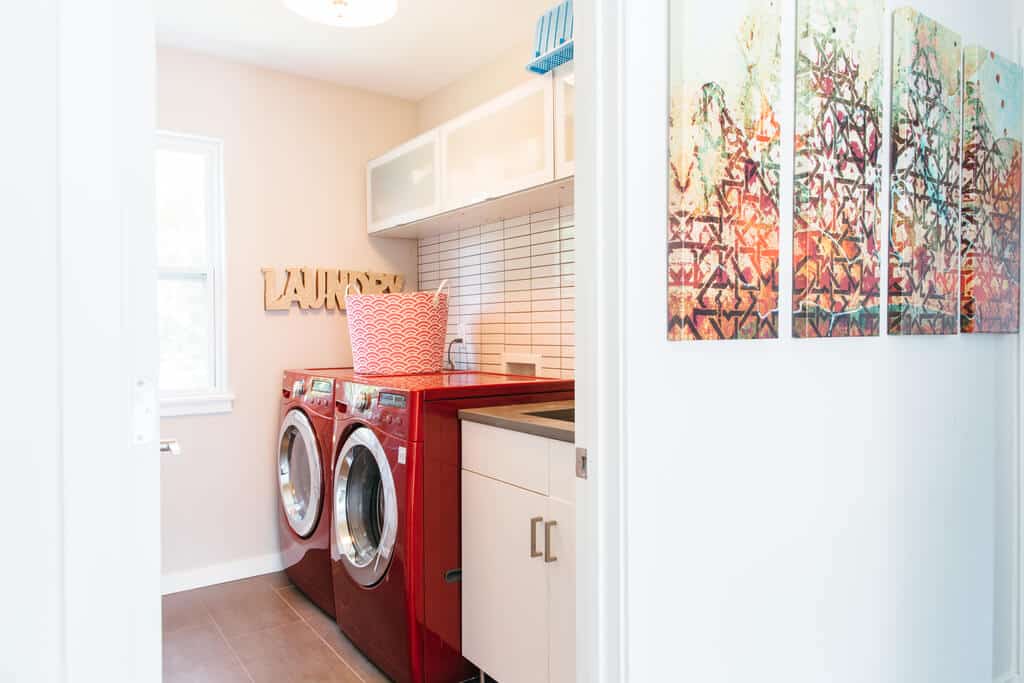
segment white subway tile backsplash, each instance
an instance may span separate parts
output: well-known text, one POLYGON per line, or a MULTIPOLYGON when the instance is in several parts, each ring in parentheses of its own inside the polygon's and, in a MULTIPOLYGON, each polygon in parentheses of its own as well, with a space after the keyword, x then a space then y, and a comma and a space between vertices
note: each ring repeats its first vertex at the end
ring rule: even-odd
POLYGON ((549 231, 547 232, 531 235, 531 246, 535 247, 539 245, 546 245, 552 243, 557 243, 559 240, 558 235, 558 231, 549 231))
POLYGON ((546 266, 532 267, 529 272, 530 277, 535 278, 559 277, 561 273, 560 265, 548 265, 546 266))
POLYGON ((552 220, 557 220, 561 213, 565 212, 569 214, 573 213, 573 207, 562 207, 534 213, 528 217, 531 223, 552 220))
POLYGON ((530 250, 529 245, 525 247, 510 249, 506 249, 504 253, 504 258, 506 262, 513 261, 519 259, 529 259, 530 255, 530 250))
POLYGON ((502 355, 507 352, 530 353, 541 357, 540 376, 573 378, 575 349, 574 345, 575 225, 573 207, 569 206, 461 230, 420 240, 418 247, 418 280, 422 290, 435 290, 445 278, 449 280, 450 302, 448 340, 462 336, 464 343, 453 348, 453 358, 460 368, 501 372, 502 355))
POLYGON ((507 230, 507 228, 525 224, 529 225, 530 219, 530 215, 521 216, 507 219, 503 221, 504 226, 507 230))
MULTIPOLYGON (((505 282, 505 292, 522 291, 527 291, 531 289, 531 282, 528 278, 526 279, 510 280, 505 282)), ((527 273, 530 271, 527 268, 527 273)))
POLYGON ((506 255, 505 266, 506 270, 528 268, 532 265, 529 257, 521 258, 508 258, 506 255))
POLYGON ((505 301, 504 289, 494 292, 486 292, 481 295, 481 304, 483 305, 495 303, 500 303, 505 301))
POLYGON ((505 309, 507 313, 526 312, 531 312, 531 301, 514 301, 510 300, 504 303, 505 309))
POLYGON ((558 254, 552 253, 554 254, 545 254, 531 257, 530 262, 533 267, 553 265, 559 264, 560 260, 558 254))
POLYGON ((560 311, 562 307, 562 303, 560 299, 552 299, 548 300, 538 300, 532 302, 532 311, 560 311))
POLYGON ((485 283, 480 285, 480 292, 491 294, 505 291, 508 283, 496 282, 494 283, 485 283))
POLYGON ((539 289, 531 291, 531 300, 533 301, 559 299, 562 295, 561 290, 557 288, 551 288, 549 289, 539 289))
POLYGON ((505 274, 499 270, 495 271, 483 271, 479 277, 481 283, 487 283, 504 282, 505 274))
POLYGON ((563 319, 560 311, 531 311, 530 318, 531 322, 538 323, 560 323, 563 319))
POLYGON ((530 282, 530 286, 532 290, 549 289, 553 289, 561 286, 560 277, 556 275, 557 276, 531 278, 530 282))
POLYGON ((557 219, 550 219, 552 220, 547 220, 535 222, 531 222, 530 229, 530 233, 535 234, 549 232, 556 232, 559 227, 557 219))
POLYGON ((531 229, 530 226, 527 222, 526 224, 509 227, 506 227, 503 232, 505 240, 516 238, 529 237, 531 229))
POLYGON ((531 255, 534 256, 556 253, 561 251, 558 241, 546 242, 548 243, 536 244, 531 246, 531 255))
POLYGON ((532 314, 528 311, 523 311, 521 312, 504 312, 504 323, 530 323, 532 314))

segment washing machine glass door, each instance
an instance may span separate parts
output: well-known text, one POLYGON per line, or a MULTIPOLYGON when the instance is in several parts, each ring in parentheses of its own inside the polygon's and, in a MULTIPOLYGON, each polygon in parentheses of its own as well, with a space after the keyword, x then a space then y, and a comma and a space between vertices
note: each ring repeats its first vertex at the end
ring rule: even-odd
POLYGON ((390 564, 397 534, 398 511, 396 490, 389 463, 384 450, 375 434, 369 428, 359 428, 351 434, 339 451, 334 471, 334 518, 332 538, 332 552, 335 559, 342 562, 351 577, 362 586, 373 586, 384 576, 390 564))
POLYGON ((298 410, 291 410, 282 424, 279 436, 279 447, 278 468, 280 497, 290 528, 301 537, 307 537, 314 531, 321 506, 322 488, 322 470, 319 450, 313 428, 305 414, 298 410))

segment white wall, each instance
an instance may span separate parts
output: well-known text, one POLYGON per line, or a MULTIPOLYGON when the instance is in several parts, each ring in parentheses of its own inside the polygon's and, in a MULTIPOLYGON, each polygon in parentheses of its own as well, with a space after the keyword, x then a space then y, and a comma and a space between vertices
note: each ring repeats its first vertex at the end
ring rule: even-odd
POLYGON ((346 316, 337 312, 292 310, 287 313, 264 311, 261 267, 318 266, 405 274, 408 289, 416 288, 416 242, 368 238, 365 226, 365 162, 415 134, 415 110, 412 103, 174 49, 161 48, 158 53, 157 116, 159 128, 220 138, 224 141, 229 388, 237 395, 231 414, 163 419, 162 436, 180 439, 182 455, 163 459, 161 472, 163 565, 165 591, 268 571, 278 567, 277 504, 273 459, 279 419, 281 373, 284 369, 351 364, 346 316))
MULTIPOLYGON (((493 61, 480 67, 463 77, 425 97, 417 103, 417 129, 421 132, 434 128, 508 91, 530 79, 532 74, 525 68, 532 55, 533 41, 527 40, 506 51, 493 61)), ((534 27, 532 23, 527 25, 507 27, 509 32, 525 36, 533 36, 534 27)))
MULTIPOLYGON (((670 673, 674 680, 863 683, 976 683, 993 678, 994 484, 996 464, 1012 457, 1015 435, 1017 340, 1016 336, 792 340, 788 315, 782 314, 782 339, 767 342, 675 343, 665 342, 666 65, 666 3, 626 3, 624 214, 629 217, 622 259, 625 309, 626 616, 629 681, 653 680, 670 673)), ((943 0, 919 0, 910 4, 960 31, 965 38, 1009 54, 1015 42, 1008 19, 1014 0, 951 3, 943 0)), ((791 299, 791 260, 794 0, 784 0, 784 143, 781 277, 783 310, 791 299)))

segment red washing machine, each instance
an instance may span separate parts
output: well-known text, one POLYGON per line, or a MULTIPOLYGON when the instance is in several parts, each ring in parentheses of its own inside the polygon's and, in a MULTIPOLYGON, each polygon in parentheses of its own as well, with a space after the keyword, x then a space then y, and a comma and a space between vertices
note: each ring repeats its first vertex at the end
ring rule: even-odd
POLYGON ((331 480, 335 415, 334 410, 335 379, 325 370, 290 370, 284 372, 277 457, 277 473, 279 488, 279 519, 281 546, 287 574, 292 583, 328 614, 335 615, 330 554, 331 480))
POLYGON ((573 399, 574 382, 471 372, 453 372, 429 375, 380 377, 336 375, 336 420, 331 547, 334 595, 338 625, 359 649, 392 679, 401 683, 455 683, 477 677, 477 670, 461 656, 460 481, 460 429, 457 413, 462 408, 573 399))

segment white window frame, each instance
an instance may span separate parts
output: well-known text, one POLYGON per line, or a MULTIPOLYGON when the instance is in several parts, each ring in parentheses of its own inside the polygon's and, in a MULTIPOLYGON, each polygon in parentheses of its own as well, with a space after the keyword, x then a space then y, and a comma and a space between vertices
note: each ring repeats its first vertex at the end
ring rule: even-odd
POLYGON ((158 129, 154 149, 175 149, 206 155, 212 172, 208 181, 209 198, 207 220, 208 233, 207 237, 208 255, 206 268, 159 268, 158 279, 181 279, 204 278, 208 284, 210 358, 214 385, 204 391, 162 391, 160 397, 160 417, 171 417, 225 413, 232 412, 234 396, 228 388, 228 368, 226 298, 224 174, 223 169, 223 142, 219 139, 158 129))

